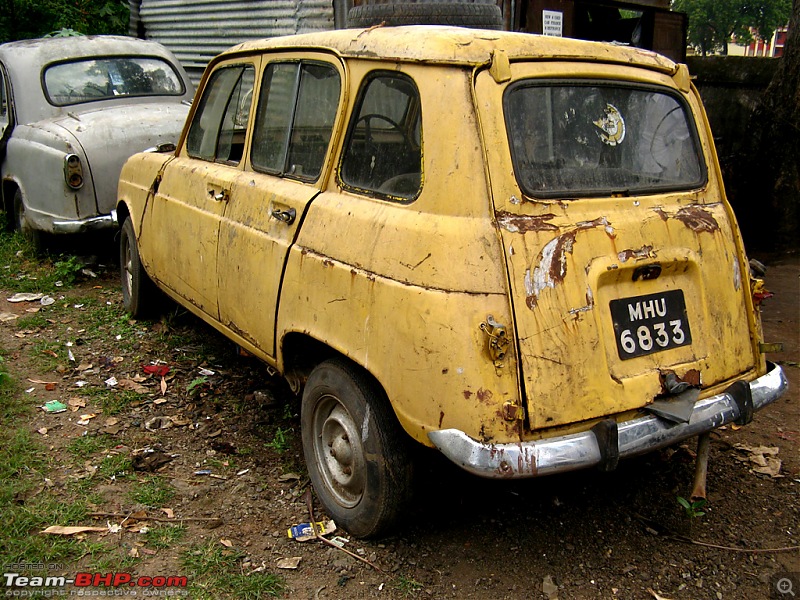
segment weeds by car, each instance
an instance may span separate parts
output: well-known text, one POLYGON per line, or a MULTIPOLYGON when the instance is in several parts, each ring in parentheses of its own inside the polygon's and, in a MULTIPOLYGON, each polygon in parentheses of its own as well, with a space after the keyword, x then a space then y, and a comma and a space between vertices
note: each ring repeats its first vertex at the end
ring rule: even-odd
POLYGON ((119 174, 123 163, 130 155, 153 146, 178 141, 194 89, 183 68, 168 50, 155 42, 112 36, 76 36, 19 41, 0 45, 0 176, 2 180, 2 207, 10 218, 10 225, 38 237, 37 233, 76 233, 105 228, 113 231, 116 225, 113 215, 119 174))
POLYGON ((737 225, 725 195, 708 123, 686 67, 649 51, 574 40, 429 25, 317 33, 241 44, 210 62, 175 155, 137 154, 125 164, 119 186, 123 300, 136 317, 151 308, 153 284, 283 375, 302 396, 302 438, 309 474, 324 508, 339 524, 357 536, 377 535, 396 519, 411 488, 411 442, 437 448, 457 465, 484 477, 531 477, 597 466, 611 470, 620 458, 644 453, 734 421, 743 423, 787 387, 781 370, 764 359, 757 298, 760 282, 751 276, 737 225))

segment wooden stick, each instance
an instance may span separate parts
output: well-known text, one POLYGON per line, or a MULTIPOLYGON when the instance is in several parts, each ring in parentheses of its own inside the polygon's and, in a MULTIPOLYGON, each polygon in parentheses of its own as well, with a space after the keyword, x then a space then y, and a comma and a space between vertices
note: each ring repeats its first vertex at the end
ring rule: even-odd
POLYGON ((684 543, 688 543, 711 548, 740 552, 761 553, 781 552, 794 551, 800 549, 800 546, 795 546, 772 548, 768 548, 750 549, 725 546, 696 541, 668 530, 655 521, 637 513, 633 513, 633 516, 641 522, 652 529, 655 533, 665 538, 684 543))
POLYGON ((330 546, 338 549, 352 557, 370 566, 380 572, 384 572, 381 568, 368 560, 332 542, 318 533, 316 526, 313 508, 313 502, 310 487, 304 494, 305 499, 308 511, 309 511, 312 530, 316 539, 330 546))
POLYGON ((705 500, 707 496, 706 487, 708 464, 710 445, 710 434, 707 432, 700 435, 698 439, 698 445, 693 489, 690 496, 690 500, 695 501, 700 499, 705 500))
POLYGON ((757 553, 773 553, 793 551, 800 549, 800 546, 795 546, 774 548, 752 549, 732 547, 706 543, 690 539, 683 536, 669 535, 668 538, 685 543, 690 543, 696 545, 718 549, 738 552, 757 553))
POLYGON ((136 520, 142 521, 146 520, 150 521, 167 522, 190 521, 211 521, 222 520, 217 517, 206 518, 198 517, 184 517, 164 518, 148 516, 142 518, 134 517, 130 514, 128 515, 116 513, 96 512, 87 513, 87 516, 96 517, 108 517, 130 519, 132 518, 136 520))

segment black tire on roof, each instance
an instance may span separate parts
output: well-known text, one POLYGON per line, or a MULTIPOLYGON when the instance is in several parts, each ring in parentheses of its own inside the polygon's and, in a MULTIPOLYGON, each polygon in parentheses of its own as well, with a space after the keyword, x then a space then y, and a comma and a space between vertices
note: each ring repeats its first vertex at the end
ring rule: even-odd
POLYGON ((388 4, 367 4, 354 7, 348 13, 348 27, 354 28, 369 27, 383 23, 388 26, 424 24, 429 25, 447 25, 498 30, 503 29, 503 21, 501 11, 497 5, 454 1, 440 2, 436 1, 425 3, 405 3, 399 2, 388 4))

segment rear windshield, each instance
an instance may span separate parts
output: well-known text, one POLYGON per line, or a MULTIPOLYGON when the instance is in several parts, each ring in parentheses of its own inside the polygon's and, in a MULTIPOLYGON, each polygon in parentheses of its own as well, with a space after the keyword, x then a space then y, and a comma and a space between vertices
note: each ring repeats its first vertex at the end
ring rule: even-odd
POLYGON ((54 64, 46 68, 43 79, 45 92, 50 102, 57 106, 62 106, 100 100, 130 96, 149 96, 182 95, 185 90, 183 82, 171 65, 162 59, 151 57, 108 57, 54 64))
POLYGON ((506 123, 517 179, 524 193, 531 196, 564 198, 586 196, 635 195, 654 192, 695 189, 705 183, 706 173, 696 133, 684 100, 666 89, 582 81, 571 82, 538 81, 518 83, 506 92, 504 103, 506 123))

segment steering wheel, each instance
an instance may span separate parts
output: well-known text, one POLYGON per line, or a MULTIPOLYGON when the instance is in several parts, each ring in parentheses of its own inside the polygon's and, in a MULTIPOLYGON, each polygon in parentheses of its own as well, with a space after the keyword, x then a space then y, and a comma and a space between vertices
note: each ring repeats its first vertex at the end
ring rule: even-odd
POLYGON ((676 106, 664 114, 654 130, 650 147, 650 154, 655 162, 664 172, 671 167, 667 160, 673 159, 670 162, 674 160, 673 150, 670 145, 675 144, 675 139, 668 137, 676 123, 676 119, 680 122, 680 116, 675 117, 673 116, 676 111, 680 111, 680 106, 676 106))
POLYGON ((411 142, 406 133, 400 125, 390 118, 384 115, 377 113, 368 113, 359 117, 356 122, 356 127, 363 121, 365 124, 365 145, 374 145, 372 138, 372 131, 371 124, 372 120, 381 120, 387 123, 402 136, 404 151, 407 151, 411 149, 411 142))
POLYGON ((84 86, 82 95, 88 98, 99 98, 107 96, 107 90, 99 84, 92 82, 87 82, 84 86))

